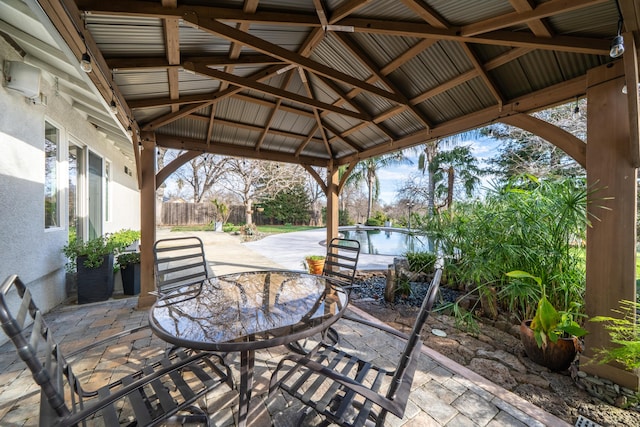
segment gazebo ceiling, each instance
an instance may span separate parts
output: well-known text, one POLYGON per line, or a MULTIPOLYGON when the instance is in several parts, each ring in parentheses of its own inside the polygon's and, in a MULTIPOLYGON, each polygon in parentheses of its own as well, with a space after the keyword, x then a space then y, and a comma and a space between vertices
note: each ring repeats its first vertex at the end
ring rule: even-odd
MULTIPOLYGON (((372 0, 229 0, 220 2, 165 0, 38 0, 78 61, 86 50, 92 58, 93 70, 88 75, 107 102, 116 101, 121 128, 155 132, 158 146, 322 166, 347 163, 488 124, 509 115, 534 110, 585 95, 587 70, 609 62, 609 45, 617 31, 619 15, 615 0, 372 0)), ((622 0, 623 31, 636 33, 640 11, 637 1, 622 0)))

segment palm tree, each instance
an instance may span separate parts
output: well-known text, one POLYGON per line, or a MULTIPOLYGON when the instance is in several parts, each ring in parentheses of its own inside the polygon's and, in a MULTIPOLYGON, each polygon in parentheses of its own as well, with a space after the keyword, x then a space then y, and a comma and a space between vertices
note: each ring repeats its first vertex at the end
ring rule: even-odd
POLYGON ((353 172, 349 177, 347 181, 349 183, 357 184, 361 182, 366 182, 368 190, 368 195, 367 218, 371 217, 373 202, 378 199, 380 190, 380 185, 377 172, 381 169, 395 165, 406 164, 412 164, 411 160, 407 158, 402 151, 392 153, 366 159, 358 162, 353 172))
POLYGON ((450 150, 439 152, 432 160, 429 166, 429 172, 434 177, 433 184, 433 193, 447 194, 446 201, 447 209, 451 209, 453 202, 453 196, 456 179, 461 183, 467 196, 471 197, 475 188, 479 185, 480 181, 479 177, 483 172, 478 166, 477 159, 472 155, 470 146, 459 146, 450 150), (444 180, 445 173, 447 178, 445 187, 444 180), (458 176, 455 175, 457 170, 458 176))
POLYGON ((425 171, 428 175, 428 185, 429 189, 427 197, 428 215, 435 211, 436 182, 435 173, 437 169, 432 169, 431 164, 439 153, 441 146, 454 145, 462 141, 474 139, 481 135, 483 129, 475 129, 470 131, 450 136, 446 138, 438 138, 425 143, 418 159, 418 168, 424 175, 425 171))

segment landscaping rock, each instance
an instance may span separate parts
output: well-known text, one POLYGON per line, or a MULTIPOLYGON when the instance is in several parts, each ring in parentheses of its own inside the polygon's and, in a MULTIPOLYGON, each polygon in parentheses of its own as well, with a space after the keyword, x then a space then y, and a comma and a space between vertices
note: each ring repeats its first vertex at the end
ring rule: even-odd
MULTIPOLYGON (((636 394, 600 378, 590 377, 573 365, 570 371, 562 373, 553 372, 531 361, 526 355, 519 339, 519 322, 515 318, 510 325, 508 315, 503 313, 498 316, 498 320, 480 319, 478 336, 473 336, 456 328, 454 317, 435 312, 430 316, 422 334, 426 345, 454 361, 465 366, 493 382, 502 386, 534 404, 574 425, 580 415, 602 426, 627 426, 640 427, 640 414, 637 410, 618 408, 627 405, 634 408, 639 402, 636 394), (434 328, 446 331, 447 337, 438 337, 429 332, 434 328), (594 397, 599 392, 600 399, 594 397)), ((383 274, 372 274, 366 277, 361 277, 363 286, 352 292, 352 303, 376 317, 405 332, 410 330, 419 305, 424 297, 428 284, 412 283, 413 295, 405 301, 388 302, 384 300, 385 279, 383 274)), ((461 294, 457 291, 441 286, 442 299, 438 304, 455 301, 461 294)))

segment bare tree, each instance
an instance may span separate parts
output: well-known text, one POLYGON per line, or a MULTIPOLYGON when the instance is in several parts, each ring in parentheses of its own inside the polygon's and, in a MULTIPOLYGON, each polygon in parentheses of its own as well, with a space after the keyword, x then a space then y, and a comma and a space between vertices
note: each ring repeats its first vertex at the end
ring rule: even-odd
POLYGON ((277 163, 257 160, 250 160, 235 158, 230 158, 227 164, 228 169, 221 182, 224 188, 238 196, 242 201, 245 212, 245 223, 249 225, 253 224, 252 215, 253 211, 252 206, 254 201, 268 197, 285 188, 289 188, 296 184, 304 184, 306 173, 296 166, 290 165, 282 165, 277 163))
MULTIPOLYGON (((201 202, 211 195, 212 189, 214 186, 226 172, 229 158, 210 154, 203 154, 186 163, 175 172, 172 177, 177 184, 180 194, 184 187, 188 187, 190 195, 196 203, 201 202)), ((173 160, 182 154, 182 151, 172 150, 163 156, 163 163, 173 160)))

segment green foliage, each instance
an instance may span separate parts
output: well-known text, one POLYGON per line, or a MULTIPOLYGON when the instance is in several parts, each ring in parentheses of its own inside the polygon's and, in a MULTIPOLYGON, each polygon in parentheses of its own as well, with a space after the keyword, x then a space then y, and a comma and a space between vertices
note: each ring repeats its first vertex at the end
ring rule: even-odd
POLYGON ((406 277, 401 277, 397 279, 397 281, 395 291, 395 293, 404 296, 410 296, 413 290, 410 282, 408 278, 406 277))
POLYGON ((589 319, 593 322, 604 322, 604 327, 609 333, 611 340, 618 347, 608 348, 597 349, 594 359, 602 364, 614 361, 621 363, 629 370, 640 368, 640 327, 637 322, 638 313, 640 313, 640 303, 631 301, 624 300, 620 302, 620 310, 611 310, 622 317, 598 316, 589 319))
POLYGON ((586 210, 588 192, 583 179, 557 179, 539 180, 529 175, 511 180, 505 187, 495 187, 489 191, 485 200, 457 204, 454 212, 445 212, 421 219, 419 223, 424 233, 433 238, 438 244, 437 250, 445 255, 444 271, 446 282, 462 283, 466 288, 476 290, 481 296, 483 288, 496 288, 499 307, 509 312, 519 321, 532 317, 542 296, 541 289, 529 280, 510 280, 504 275, 504 271, 523 270, 541 278, 544 285, 544 294, 550 303, 560 311, 575 314, 581 313, 585 286, 584 239, 588 222, 586 210))
MULTIPOLYGON (((338 217, 339 225, 342 226, 353 225, 354 221, 349 217, 349 213, 348 210, 343 209, 339 209, 338 213, 338 217)), ((324 223, 326 223, 326 217, 327 219, 326 211, 326 207, 322 207, 321 209, 321 213, 322 217, 324 223)))
POLYGON ((222 228, 223 232, 228 232, 239 231, 240 227, 241 226, 237 226, 232 223, 224 223, 222 228))
POLYGON ((530 326, 533 331, 537 346, 543 349, 547 347, 549 341, 555 343, 560 337, 573 335, 579 337, 586 335, 587 331, 579 326, 573 319, 573 314, 568 312, 559 313, 549 301, 545 294, 545 287, 542 282, 542 279, 520 270, 515 270, 505 274, 509 277, 516 279, 532 279, 537 283, 541 290, 542 296, 538 302, 536 312, 530 326))
POLYGON ((383 226, 385 221, 387 221, 388 217, 387 216, 384 212, 380 211, 376 211, 372 217, 368 218, 365 224, 364 225, 377 227, 378 226, 383 226))
POLYGON ((130 245, 140 238, 140 232, 127 229, 123 229, 114 233, 101 236, 89 240, 85 242, 76 240, 68 242, 61 250, 68 259, 66 266, 67 272, 72 272, 76 271, 78 257, 86 256, 87 258, 84 262, 84 266, 88 268, 96 268, 102 265, 104 256, 110 254, 117 255, 130 245))
POLYGON ((125 252, 120 254, 119 254, 117 259, 117 263, 121 269, 125 269, 128 265, 133 264, 140 264, 140 252, 125 252))
POLYGON ((323 255, 307 255, 306 257, 305 255, 305 260, 317 261, 324 260, 327 258, 323 255))
POLYGON ((261 201, 261 206, 264 207, 264 216, 268 218, 273 218, 281 223, 289 223, 293 224, 308 223, 310 219, 310 214, 311 200, 307 191, 304 186, 300 184, 296 185, 278 192, 272 198, 261 201))
POLYGON ((408 261, 410 270, 413 272, 426 272, 433 271, 437 258, 437 254, 430 252, 407 252, 405 255, 408 261))

